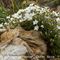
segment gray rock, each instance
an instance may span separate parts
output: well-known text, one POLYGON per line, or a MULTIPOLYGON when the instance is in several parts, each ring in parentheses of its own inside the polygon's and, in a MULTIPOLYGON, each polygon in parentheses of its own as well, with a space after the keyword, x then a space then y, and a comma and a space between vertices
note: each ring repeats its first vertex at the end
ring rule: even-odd
MULTIPOLYGON (((20 28, 14 28, 16 29, 11 29, 7 31, 2 34, 1 35, 0 49, 1 51, 0 52, 1 54, 0 55, 3 55, 1 56, 5 55, 14 54, 12 55, 16 54, 21 55, 25 55, 25 53, 28 53, 33 56, 36 55, 46 55, 47 50, 47 46, 45 42, 44 41, 43 36, 41 32, 32 30, 30 31, 25 31, 24 29, 20 28)), ((17 60, 20 60, 18 59, 17 58, 19 57, 16 57, 16 59, 17 60)), ((37 60, 36 57, 35 60, 37 60)), ((8 58, 10 58, 9 56, 8 58)), ((12 58, 11 57, 11 59, 12 59, 12 58)), ((6 60, 7 60, 7 59, 6 58, 6 60)), ((21 60, 22 60, 22 59, 21 58, 21 60)), ((15 58, 14 58, 14 59, 15 59, 15 58)))

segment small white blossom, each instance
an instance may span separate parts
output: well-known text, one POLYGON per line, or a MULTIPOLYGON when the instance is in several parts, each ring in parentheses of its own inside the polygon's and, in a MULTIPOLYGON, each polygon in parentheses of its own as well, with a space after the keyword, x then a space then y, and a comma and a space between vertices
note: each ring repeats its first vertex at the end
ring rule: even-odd
POLYGON ((45 26, 41 25, 42 28, 45 28, 43 27, 45 26))
POLYGON ((5 18, 10 19, 10 16, 8 16, 5 18))
POLYGON ((18 14, 16 13, 12 15, 13 18, 17 18, 18 16, 18 14))
POLYGON ((57 25, 57 28, 60 29, 60 26, 57 25))
POLYGON ((56 18, 56 21, 59 22, 60 20, 60 18, 56 18))
POLYGON ((33 20, 33 25, 35 25, 39 22, 36 20, 34 22, 33 20))
POLYGON ((13 23, 16 23, 14 20, 13 23))
POLYGON ((24 20, 18 20, 21 22, 26 21, 24 20))
POLYGON ((4 25, 8 25, 10 23, 5 22, 4 25))
POLYGON ((25 20, 31 20, 32 18, 32 16, 30 14, 26 13, 24 17, 25 20))
POLYGON ((0 24, 0 27, 3 27, 3 24, 0 24))
POLYGON ((38 31, 39 27, 37 24, 34 28, 34 30, 38 31))
POLYGON ((35 4, 33 3, 28 6, 31 7, 35 4))
POLYGON ((58 12, 57 14, 54 10, 52 13, 56 16, 58 16, 58 12))
POLYGON ((22 18, 22 13, 19 17, 19 19, 22 18))
POLYGON ((15 19, 14 18, 10 18, 11 21, 15 19))
POLYGON ((49 19, 51 17, 49 16, 45 16, 45 18, 49 19))
POLYGON ((18 10, 17 14, 21 14, 21 12, 24 12, 24 9, 19 9, 19 12, 18 10))
POLYGON ((36 5, 34 6, 38 9, 40 9, 40 7, 36 5))

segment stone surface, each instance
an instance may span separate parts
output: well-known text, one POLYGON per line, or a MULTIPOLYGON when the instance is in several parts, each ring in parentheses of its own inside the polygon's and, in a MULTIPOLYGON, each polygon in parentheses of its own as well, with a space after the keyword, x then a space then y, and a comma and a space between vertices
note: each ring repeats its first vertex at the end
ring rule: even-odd
POLYGON ((31 31, 20 30, 20 38, 21 38, 28 43, 29 47, 30 45, 34 51, 35 54, 39 54, 43 55, 46 54, 47 48, 47 46, 44 41, 42 37, 42 34, 38 31, 31 30, 31 31))
POLYGON ((1 39, 0 37, 1 42, 0 43, 0 59, 3 60, 25 60, 22 56, 21 58, 22 54, 24 56, 25 55, 27 51, 26 47, 22 44, 20 44, 18 43, 22 41, 19 41, 22 39, 16 37, 19 35, 19 30, 17 29, 12 29, 8 31, 7 31, 2 34, 1 35, 1 39), (17 41, 16 42, 16 40, 17 40, 17 41))
MULTIPOLYGON (((33 56, 34 55, 46 55, 47 47, 42 37, 42 34, 40 32, 32 30, 30 31, 25 31, 24 29, 20 28, 14 28, 16 29, 11 29, 7 31, 2 34, 1 35, 0 41, 1 39, 0 46, 0 59, 3 60, 3 59, 6 60, 10 59, 11 60, 21 60, 24 59, 19 55, 23 55, 23 56, 27 53, 28 53, 33 56), (8 55, 13 55, 11 56, 8 55), (6 56, 7 54, 7 58, 6 56), (22 59, 20 59, 21 57, 22 59), (17 56, 16 57, 16 55, 17 55, 17 56), (2 56, 2 57, 1 58, 1 56, 2 56), (3 57, 4 56, 6 57, 3 57), (20 57, 19 58, 19 56, 20 56, 20 57)), ((37 60, 36 58, 35 60, 37 60)))

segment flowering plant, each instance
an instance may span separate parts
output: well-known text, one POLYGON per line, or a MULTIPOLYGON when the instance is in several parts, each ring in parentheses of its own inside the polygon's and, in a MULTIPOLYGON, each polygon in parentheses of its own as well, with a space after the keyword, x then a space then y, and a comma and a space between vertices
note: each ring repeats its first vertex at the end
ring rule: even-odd
MULTIPOLYGON (((51 20, 50 23, 51 23, 52 19, 56 24, 56 21, 59 25, 60 21, 60 14, 54 11, 51 12, 49 8, 50 7, 40 7, 36 5, 32 4, 30 4, 29 7, 25 8, 26 9, 21 9, 16 13, 12 14, 14 15, 8 16, 7 17, 8 21, 9 19, 9 23, 12 22, 12 23, 21 22, 19 23, 26 21, 33 21, 33 26, 38 24, 38 21, 42 20, 41 19, 48 21, 51 20), (44 18, 42 18, 42 17, 43 17, 44 18), (40 20, 39 19, 40 17, 40 20)), ((60 26, 57 25, 57 28, 60 29, 60 26)), ((43 25, 40 26, 43 27, 43 25)), ((5 24, 7 24, 6 22, 5 24)), ((42 21, 42 23, 43 23, 43 22, 42 21)))
POLYGON ((45 38, 48 45, 48 49, 49 48, 51 47, 52 48, 48 50, 49 52, 49 54, 55 55, 59 55, 58 54, 60 55, 60 52, 59 54, 60 50, 60 44, 59 46, 60 42, 59 39, 60 41, 60 32, 59 34, 60 30, 60 16, 59 12, 52 11, 51 12, 49 7, 39 7, 39 6, 34 4, 30 4, 29 7, 25 8, 26 9, 21 9, 16 13, 15 13, 12 15, 5 17, 7 18, 7 22, 5 22, 3 26, 2 26, 2 22, 0 25, 1 27, 8 26, 6 25, 11 26, 9 27, 13 28, 19 25, 25 29, 26 30, 34 30, 41 31, 44 35, 45 38))

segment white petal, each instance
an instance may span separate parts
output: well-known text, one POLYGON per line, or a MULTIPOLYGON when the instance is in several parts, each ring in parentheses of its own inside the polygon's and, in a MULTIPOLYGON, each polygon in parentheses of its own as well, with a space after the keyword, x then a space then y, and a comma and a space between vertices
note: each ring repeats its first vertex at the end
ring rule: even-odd
POLYGON ((34 30, 37 30, 38 32, 39 26, 37 24, 34 28, 34 30))

